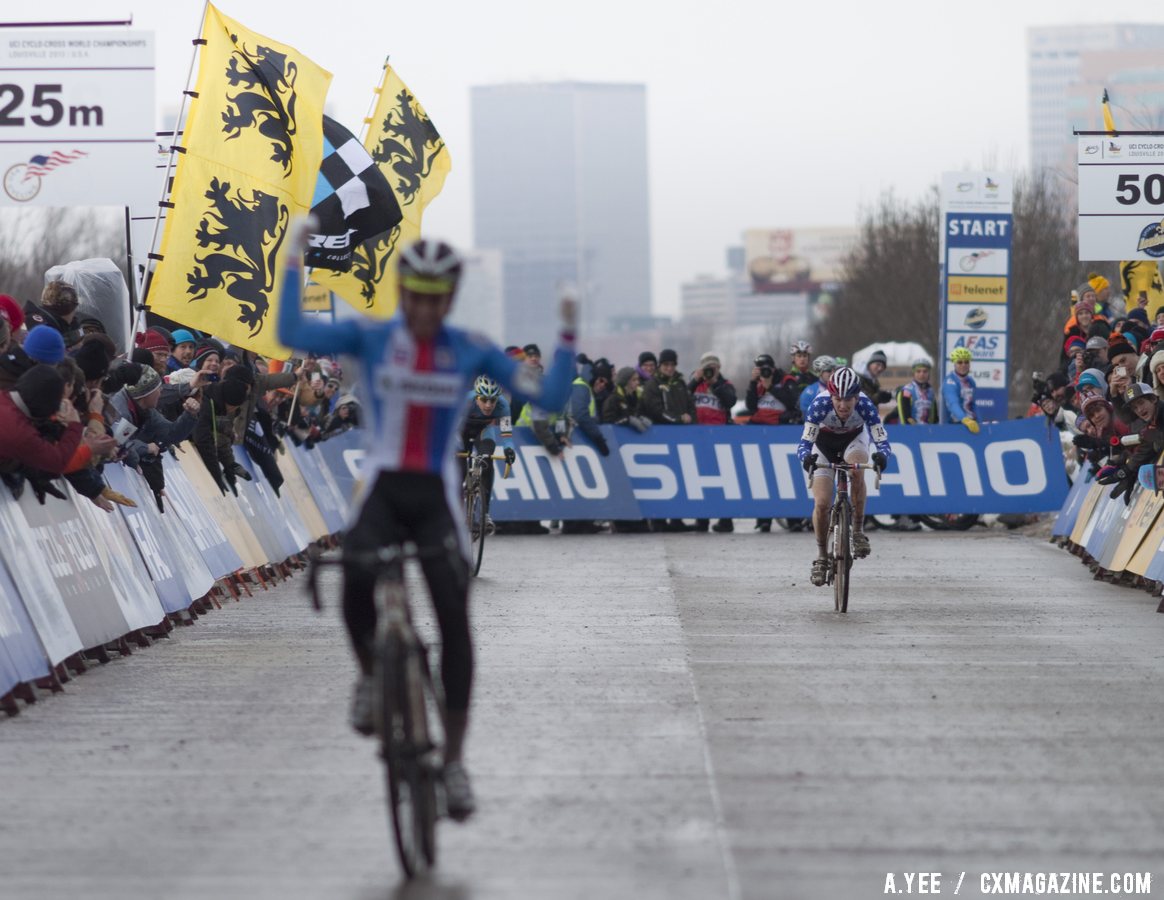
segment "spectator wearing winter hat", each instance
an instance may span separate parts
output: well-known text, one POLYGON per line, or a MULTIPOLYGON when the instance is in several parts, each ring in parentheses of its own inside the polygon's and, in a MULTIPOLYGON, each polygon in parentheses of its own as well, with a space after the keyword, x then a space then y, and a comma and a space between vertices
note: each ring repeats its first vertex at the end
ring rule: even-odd
POLYGON ((28 357, 35 363, 54 365, 65 357, 65 343, 59 331, 47 325, 37 325, 30 329, 25 338, 23 348, 28 357))
MULTIPOLYGON (((8 294, 0 294, 0 318, 6 322, 9 328, 9 344, 22 345, 25 333, 24 328, 25 317, 24 313, 18 302, 8 294)), ((5 352, 0 349, 0 353, 5 352)))
POLYGON ((78 411, 65 397, 65 381, 52 365, 36 364, 22 374, 13 391, 0 391, 0 470, 12 473, 23 467, 53 475, 60 475, 69 464, 82 440, 82 423, 78 411), (54 416, 63 429, 50 427, 54 416))
MULTIPOLYGON (((881 349, 875 349, 869 356, 863 373, 859 373, 861 384, 861 390, 877 405, 887 404, 893 400, 892 396, 889 392, 882 390, 879 379, 887 367, 888 363, 887 354, 881 349)), ((883 410, 881 415, 887 414, 883 410)))
POLYGON ((1089 273, 1087 283, 1094 290, 1097 307, 1102 309, 1108 311, 1112 293, 1110 281, 1102 275, 1097 273, 1089 273))
POLYGON ((640 401, 640 409, 654 424, 691 424, 695 418, 695 408, 685 380, 677 371, 678 359, 676 351, 672 349, 665 349, 659 354, 657 371, 644 386, 640 401))
MULTIPOLYGON (((1134 377, 1136 382, 1144 382, 1151 383, 1152 375, 1150 363, 1153 355, 1164 347, 1164 327, 1156 327, 1141 346, 1140 355, 1134 367, 1134 377)), ((1109 357, 1113 354, 1109 346, 1109 357)))
POLYGON ((174 342, 173 350, 166 362, 167 373, 190 367, 196 348, 196 341, 192 333, 185 329, 177 329, 170 334, 174 342))
POLYGON ((190 367, 196 371, 205 371, 208 375, 213 376, 213 380, 218 380, 223 350, 215 343, 205 342, 196 347, 191 359, 190 367))
POLYGON ((1150 377, 1147 381, 1151 384, 1156 395, 1164 400, 1164 348, 1154 353, 1150 360, 1148 370, 1150 377))
POLYGON ((152 328, 135 336, 134 344, 136 348, 140 348, 149 351, 152 357, 151 365, 159 375, 164 375, 166 371, 166 364, 170 354, 170 347, 165 337, 157 330, 152 328))
POLYGON ((619 369, 614 377, 614 388, 603 404, 600 415, 602 423, 614 425, 627 425, 642 433, 650 427, 650 420, 638 414, 640 375, 635 368, 627 366, 619 369))
POLYGON ((223 382, 239 380, 247 385, 248 393, 233 422, 233 439, 236 444, 245 446, 253 462, 259 466, 277 493, 284 480, 275 451, 279 446, 279 439, 271 413, 265 399, 268 392, 291 387, 298 381, 304 389, 307 384, 307 373, 303 365, 281 372, 261 372, 251 367, 250 361, 246 360, 228 370, 223 382))
POLYGON ((75 320, 79 300, 75 287, 58 280, 47 283, 43 290, 39 306, 31 301, 25 305, 26 322, 30 331, 38 325, 45 325, 59 332, 66 346, 72 346, 80 341, 82 335, 79 325, 75 320))
MULTIPOLYGON (((734 385, 722 376, 720 358, 712 352, 705 352, 699 360, 699 364, 687 386, 694 402, 697 425, 726 425, 732 423, 731 412, 738 398, 734 385)), ((721 518, 712 529, 720 533, 728 533, 735 530, 731 518, 721 518)), ((709 525, 709 519, 697 519, 695 525, 696 532, 707 532, 709 525)))
POLYGON ((1096 396, 1106 399, 1107 389, 1107 383, 1103 370, 1095 368, 1090 368, 1081 373, 1075 384, 1077 398, 1081 404, 1091 397, 1096 396))
POLYGON ((1067 379, 1073 381, 1077 373, 1081 373, 1087 367, 1084 361, 1086 342, 1081 336, 1073 335, 1068 337, 1064 343, 1064 351, 1067 358, 1067 363, 1064 370, 1067 379))
MULTIPOLYGON (((693 423, 695 419, 695 406, 685 380, 678 372, 678 357, 675 350, 668 348, 662 350, 658 357, 658 367, 653 377, 644 385, 640 399, 640 412, 656 424, 676 425, 693 423)), ((654 529, 669 531, 689 531, 689 527, 680 518, 668 521, 660 520, 651 522, 654 529)))
POLYGON ((642 387, 653 378, 657 370, 658 364, 658 360, 655 353, 649 350, 644 350, 639 355, 637 363, 637 370, 640 380, 639 393, 641 398, 642 387))
POLYGON ((158 456, 162 448, 180 443, 193 433, 200 407, 198 401, 192 398, 186 399, 182 415, 172 422, 166 419, 157 409, 161 396, 163 381, 154 368, 143 366, 138 380, 110 397, 110 403, 120 418, 127 420, 136 430, 129 446, 143 462, 158 456))
POLYGON ((0 354, 6 353, 12 340, 13 327, 10 320, 8 311, 0 306, 0 354))

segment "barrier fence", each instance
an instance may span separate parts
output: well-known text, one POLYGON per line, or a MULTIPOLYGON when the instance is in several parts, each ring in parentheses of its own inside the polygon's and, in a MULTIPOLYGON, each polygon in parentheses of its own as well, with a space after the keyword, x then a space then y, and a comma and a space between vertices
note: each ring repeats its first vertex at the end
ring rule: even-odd
MULTIPOLYGON (((118 464, 104 467, 107 483, 139 504, 105 513, 67 487, 67 500, 49 497, 42 506, 27 489, 17 501, 0 489, 0 704, 14 712, 14 696, 35 700, 32 684, 55 689, 90 656, 103 660, 112 649, 123 653, 217 603, 273 576, 286 575, 310 543, 335 536, 344 527, 363 455, 358 431, 349 431, 309 449, 291 446, 278 459, 286 480, 279 495, 240 447, 235 455, 252 480, 238 479, 238 496, 221 494, 195 451, 185 444, 163 460, 167 484, 164 513, 141 475, 118 464)), ((805 477, 794 454, 801 429, 792 426, 658 427, 643 433, 603 426, 612 453, 605 457, 581 437, 567 453, 552 459, 524 428, 514 434, 518 452, 511 479, 495 478, 492 512, 497 520, 693 518, 805 515, 810 503, 805 477)), ((1148 582, 1164 581, 1164 501, 1137 488, 1131 508, 1107 500, 1105 491, 1082 480, 1068 491, 1057 433, 1048 430, 1041 418, 989 424, 975 437, 958 426, 889 428, 894 451, 878 492, 870 481, 869 513, 1039 512, 1062 508, 1054 532, 1110 573, 1129 573, 1148 582)))
POLYGON ((35 702, 37 686, 56 690, 90 660, 106 661, 110 652, 126 653, 171 629, 175 621, 191 621, 226 596, 235 596, 274 577, 286 577, 311 543, 333 537, 343 529, 351 494, 340 486, 355 483, 348 461, 359 437, 352 432, 337 436, 329 452, 292 446, 278 458, 285 480, 279 495, 240 448, 235 455, 253 480, 238 479, 239 495, 221 493, 191 445, 182 444, 163 460, 166 482, 163 513, 143 477, 120 464, 102 469, 108 485, 138 503, 136 507, 117 506, 113 513, 104 512, 60 481, 67 499, 48 497, 42 505, 28 488, 17 501, 7 489, 0 489, 0 705, 11 714, 19 710, 17 699, 35 702))
MULTIPOLYGON (((1111 499, 1112 486, 1096 484, 1092 474, 1085 469, 1072 486, 1058 514, 1052 532, 1052 539, 1078 556, 1091 568, 1097 579, 1144 588, 1158 595, 1164 582, 1164 502, 1164 496, 1136 485, 1126 504, 1123 498, 1111 499)), ((1164 613, 1164 599, 1156 611, 1164 613)))

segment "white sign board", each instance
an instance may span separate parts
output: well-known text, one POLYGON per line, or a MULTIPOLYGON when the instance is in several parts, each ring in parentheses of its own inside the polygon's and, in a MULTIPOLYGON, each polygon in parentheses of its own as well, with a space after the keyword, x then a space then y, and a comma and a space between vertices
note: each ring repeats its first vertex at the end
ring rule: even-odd
POLYGON ((1124 261, 1138 259, 1156 261, 1164 257, 1164 133, 1157 135, 1098 135, 1078 137, 1078 223, 1080 260, 1124 261))
POLYGON ((153 32, 121 30, 54 30, 0 29, 0 206, 126 206, 144 203, 158 188, 151 178, 155 154, 154 49, 153 32))

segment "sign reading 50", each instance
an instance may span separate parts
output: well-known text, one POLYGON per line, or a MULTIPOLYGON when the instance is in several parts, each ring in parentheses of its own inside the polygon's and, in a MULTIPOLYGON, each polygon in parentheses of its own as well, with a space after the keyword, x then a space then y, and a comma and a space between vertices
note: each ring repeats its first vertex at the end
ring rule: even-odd
POLYGON ((1145 176, 1141 179, 1141 173, 1121 173, 1117 181, 1115 200, 1123 206, 1133 206, 1143 201, 1156 206, 1164 205, 1164 173, 1152 173, 1145 176))

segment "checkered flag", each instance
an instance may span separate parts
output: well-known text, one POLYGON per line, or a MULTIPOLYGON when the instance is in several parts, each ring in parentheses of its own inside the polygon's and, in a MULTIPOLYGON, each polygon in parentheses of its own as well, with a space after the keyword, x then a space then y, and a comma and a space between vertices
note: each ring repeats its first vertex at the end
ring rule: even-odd
POLYGON ((347 272, 351 267, 354 249, 364 241, 377 238, 391 230, 403 218, 400 206, 385 177, 358 139, 326 114, 323 118, 324 154, 312 204, 312 213, 318 224, 318 231, 310 236, 304 263, 309 267, 347 272))

